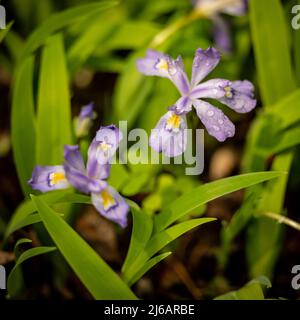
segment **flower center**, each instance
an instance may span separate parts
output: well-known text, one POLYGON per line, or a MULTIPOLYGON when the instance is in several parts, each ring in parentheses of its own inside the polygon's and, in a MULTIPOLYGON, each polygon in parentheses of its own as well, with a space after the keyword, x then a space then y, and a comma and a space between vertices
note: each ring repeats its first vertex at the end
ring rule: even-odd
POLYGON ((107 152, 111 149, 112 146, 108 143, 107 143, 104 141, 100 143, 100 146, 99 146, 102 151, 107 152))
POLYGON ((116 203, 116 202, 112 195, 105 189, 100 194, 101 201, 103 206, 106 211, 113 207, 116 203))
POLYGON ((181 125, 181 120, 180 116, 176 115, 177 114, 173 114, 168 118, 167 122, 166 127, 167 130, 171 130, 175 132, 177 132, 179 131, 180 123, 181 125))
POLYGON ((159 60, 156 65, 155 67, 159 69, 164 71, 168 71, 169 69, 169 65, 167 60, 163 59, 159 59, 159 60))
POLYGON ((224 86, 225 96, 225 97, 231 99, 233 96, 233 91, 231 87, 230 86, 226 86, 225 88, 224 86))
POLYGON ((62 172, 54 172, 49 175, 49 182, 51 186, 55 185, 61 182, 65 182, 66 178, 65 179, 65 174, 62 172))

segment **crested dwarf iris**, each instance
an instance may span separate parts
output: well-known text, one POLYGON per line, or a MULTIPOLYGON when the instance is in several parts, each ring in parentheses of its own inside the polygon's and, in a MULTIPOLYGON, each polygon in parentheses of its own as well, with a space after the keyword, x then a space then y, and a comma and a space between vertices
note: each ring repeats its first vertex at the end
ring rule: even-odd
POLYGON ((222 52, 226 53, 230 53, 232 49, 232 43, 230 33, 230 26, 225 19, 220 15, 223 13, 228 14, 234 16, 241 16, 245 14, 247 10, 247 0, 211 0, 191 0, 196 10, 205 13, 209 17, 213 23, 214 38, 216 45, 222 52))
POLYGON ((77 138, 81 138, 86 136, 90 130, 91 127, 94 119, 96 118, 96 114, 94 110, 94 102, 93 104, 92 102, 87 105, 86 105, 81 108, 79 116, 76 118, 75 123, 75 133, 77 138))
POLYGON ((127 224, 127 214, 130 207, 115 189, 108 185, 106 180, 109 176, 110 172, 110 160, 114 155, 122 138, 121 131, 114 125, 100 128, 90 145, 88 152, 87 164, 85 165, 81 154, 77 145, 70 146, 68 145, 64 146, 64 161, 63 165, 55 166, 36 166, 34 170, 31 178, 28 182, 33 189, 45 192, 57 189, 64 189, 72 186, 84 193, 91 194, 92 202, 98 212, 107 218, 117 223, 124 228, 127 224))
POLYGON ((213 136, 219 141, 224 141, 235 134, 235 126, 222 111, 203 99, 208 98, 217 100, 239 113, 245 113, 250 111, 255 108, 256 104, 254 97, 254 87, 252 83, 246 80, 242 81, 231 81, 224 79, 214 79, 200 83, 217 65, 220 60, 220 54, 216 49, 211 47, 206 50, 201 49, 197 49, 193 60, 192 77, 191 81, 187 78, 182 59, 180 56, 175 60, 165 54, 149 49, 145 58, 137 59, 137 66, 140 72, 149 76, 157 76, 169 78, 177 88, 182 96, 179 99, 159 121, 155 129, 152 130, 150 138, 150 146, 158 152, 162 152, 169 157, 174 157, 180 155, 185 151, 187 143, 186 130, 187 126, 186 121, 186 114, 190 112, 194 106, 198 116, 206 128, 209 134, 213 136))

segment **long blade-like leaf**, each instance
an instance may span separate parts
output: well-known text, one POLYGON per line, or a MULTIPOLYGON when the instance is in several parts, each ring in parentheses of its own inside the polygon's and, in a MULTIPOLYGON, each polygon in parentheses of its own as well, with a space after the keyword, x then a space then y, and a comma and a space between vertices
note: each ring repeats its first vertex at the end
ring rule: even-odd
POLYGON ((36 137, 34 109, 33 86, 34 58, 29 55, 22 63, 19 67, 16 73, 13 95, 11 122, 12 144, 15 163, 20 183, 24 194, 29 194, 29 188, 27 184, 27 181, 30 177, 35 164, 35 149, 36 137))
POLYGON ((20 277, 19 268, 22 263, 36 256, 48 253, 53 251, 57 249, 54 247, 37 247, 28 250, 21 254, 18 259, 14 267, 11 271, 8 277, 7 284, 8 294, 12 297, 13 297, 19 292, 20 288, 20 277))
POLYGON ((70 144, 72 140, 71 135, 71 124, 70 97, 68 80, 65 57, 63 40, 61 35, 54 35, 48 39, 46 46, 43 50, 39 84, 37 119, 37 141, 36 160, 39 165, 57 165, 62 163, 63 157, 63 144, 70 144))
POLYGON ((163 229, 184 216, 194 209, 212 200, 232 192, 278 177, 285 173, 280 172, 259 172, 255 173, 245 174, 219 180, 202 185, 194 190, 190 193, 182 196, 171 204, 167 210, 156 216, 155 225, 155 229, 158 231, 163 229))
POLYGON ((41 217, 45 227, 61 253, 82 282, 91 293, 95 299, 134 299, 136 298, 132 291, 128 287, 118 276, 96 253, 63 219, 44 202, 36 196, 31 196, 41 217))
POLYGON ((260 88, 263 100, 265 104, 270 105, 275 102, 284 95, 290 93, 295 89, 294 76, 292 72, 289 45, 287 39, 288 35, 287 26, 282 8, 279 0, 272 1, 272 14, 266 15, 270 8, 270 4, 268 1, 254 0, 249 1, 250 11, 251 28, 254 45, 255 56, 258 69, 260 88))
POLYGON ((215 218, 200 218, 183 222, 155 234, 150 238, 146 246, 135 260, 128 269, 124 276, 125 280, 130 283, 134 277, 136 281, 137 279, 136 275, 144 266, 147 261, 154 255, 162 249, 168 244, 176 239, 185 233, 196 227, 209 222, 216 220, 215 218))
POLYGON ((113 6, 118 3, 115 1, 103 1, 96 3, 92 3, 83 5, 68 9, 64 11, 55 14, 50 17, 33 32, 27 41, 26 46, 23 52, 23 56, 29 54, 39 47, 50 35, 64 27, 90 14, 94 14, 100 12, 113 6))

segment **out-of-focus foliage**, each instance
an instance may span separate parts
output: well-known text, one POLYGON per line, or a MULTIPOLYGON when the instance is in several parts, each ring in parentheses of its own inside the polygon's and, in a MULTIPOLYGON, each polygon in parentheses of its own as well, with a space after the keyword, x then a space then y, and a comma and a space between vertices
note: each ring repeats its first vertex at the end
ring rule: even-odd
MULTIPOLYGON (((290 7, 297 1, 285 1, 285 8, 280 0, 273 0, 271 10, 268 1, 249 0, 249 17, 226 17, 232 26, 233 53, 223 54, 222 61, 209 77, 235 80, 244 78, 255 82, 259 109, 253 113, 245 149, 243 132, 237 135, 233 140, 240 149, 243 157, 242 171, 247 173, 205 183, 201 177, 184 176, 183 166, 144 164, 112 164, 109 183, 128 199, 131 208, 132 228, 130 243, 120 276, 78 235, 68 223, 76 221, 79 208, 84 204, 90 205, 90 197, 75 193, 72 189, 37 195, 28 187, 27 182, 35 165, 58 165, 62 163, 64 144, 80 144, 82 153, 86 153, 91 137, 78 141, 73 131, 72 102, 78 91, 78 78, 83 84, 99 74, 109 76, 115 80, 110 94, 104 93, 105 79, 96 90, 98 96, 104 95, 97 126, 127 121, 128 129, 143 128, 149 133, 161 117, 180 95, 173 85, 164 79, 145 77, 136 70, 136 58, 143 56, 149 47, 166 52, 173 56, 182 55, 186 66, 190 71, 196 47, 206 48, 214 44, 210 17, 188 20, 193 8, 189 0, 157 0, 91 1, 71 0, 57 1, 13 0, 9 5, 11 20, 6 29, 0 31, 0 65, 12 79, 10 117, 14 162, 25 200, 17 208, 8 223, 0 217, 0 234, 4 234, 4 246, 15 239, 11 236, 29 227, 38 231, 40 247, 24 238, 15 243, 16 262, 8 277, 8 292, 11 297, 19 297, 24 289, 21 265, 30 259, 56 250, 49 258, 59 288, 66 280, 67 267, 61 263, 59 252, 95 299, 136 299, 134 284, 157 264, 167 258, 176 246, 170 247, 170 243, 189 231, 203 224, 202 230, 216 219, 212 216, 204 217, 208 202, 247 188, 245 197, 239 209, 232 210, 233 215, 230 221, 222 225, 220 237, 221 246, 216 250, 222 272, 228 265, 234 241, 242 233, 246 233, 246 250, 249 279, 256 278, 241 289, 219 296, 218 300, 235 300, 264 299, 263 285, 270 287, 269 282, 257 276, 267 275, 271 280, 284 238, 283 226, 263 215, 267 212, 286 215, 285 206, 289 177, 293 175, 293 163, 299 154, 297 147, 300 142, 300 31, 290 29, 290 7), (156 40, 182 21, 184 25, 160 42, 156 40), (20 247, 30 243, 33 247, 21 253, 20 247)), ((210 156, 219 145, 212 138, 205 137, 205 154, 210 156)), ((197 117, 188 115, 189 127, 196 128, 200 125, 197 117)), ((227 111, 236 123, 243 123, 244 116, 227 111)))

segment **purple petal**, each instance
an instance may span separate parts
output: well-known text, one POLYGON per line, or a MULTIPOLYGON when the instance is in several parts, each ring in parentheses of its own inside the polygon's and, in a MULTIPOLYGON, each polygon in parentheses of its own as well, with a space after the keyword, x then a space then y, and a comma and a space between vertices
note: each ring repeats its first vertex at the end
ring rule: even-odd
POLYGON ((221 17, 217 15, 212 18, 212 19, 214 23, 214 40, 217 47, 223 52, 228 54, 232 52, 232 44, 230 31, 230 27, 227 21, 221 17))
POLYGON ((100 147, 100 143, 96 141, 95 137, 90 145, 88 152, 87 169, 87 175, 91 178, 100 180, 104 180, 108 178, 110 173, 110 163, 100 164, 97 159, 98 148, 100 147))
POLYGON ((140 72, 148 76, 154 76, 165 77, 169 78, 169 74, 168 70, 171 59, 169 56, 159 52, 149 49, 147 53, 145 58, 141 58, 136 60, 137 67, 140 72))
POLYGON ((105 217, 119 224, 124 229, 127 225, 127 215, 129 210, 129 206, 116 190, 109 186, 107 188, 98 193, 92 193, 92 202, 96 209, 100 213, 105 217))
POLYGON ((84 193, 90 193, 89 187, 90 179, 87 177, 82 157, 79 150, 79 146, 64 146, 64 168, 68 181, 77 189, 84 193))
POLYGON ((79 146, 77 145, 65 145, 64 148, 64 158, 66 162, 68 162, 69 165, 82 172, 85 172, 85 167, 84 163, 83 158, 79 150, 79 146))
POLYGON ((114 125, 110 125, 105 127, 101 127, 97 132, 95 140, 99 143, 96 149, 96 153, 95 157, 96 157, 99 164, 106 164, 111 160, 115 153, 119 145, 119 144, 123 137, 122 132, 114 125))
POLYGON ((222 111, 216 108, 207 102, 199 100, 195 100, 194 105, 198 116, 206 128, 209 134, 215 137, 219 141, 223 142, 228 138, 234 136, 235 132, 235 126, 222 111))
POLYGON ((188 97, 190 96, 183 96, 185 97, 181 97, 174 105, 169 108, 169 110, 174 112, 178 115, 185 114, 191 111, 192 107, 192 100, 188 97))
POLYGON ((211 47, 206 50, 204 50, 200 48, 196 50, 195 56, 193 61, 192 76, 192 83, 191 81, 192 87, 196 85, 201 81, 216 67, 220 60, 220 54, 215 48, 211 47))
POLYGON ((244 81, 234 81, 231 86, 225 88, 225 96, 217 100, 226 105, 237 112, 241 113, 245 113, 249 112, 255 108, 257 103, 256 99, 254 99, 254 87, 252 83, 246 80, 244 81))
POLYGON ((207 98, 218 99, 223 98, 225 94, 224 88, 229 87, 233 84, 229 80, 219 79, 213 79, 202 83, 194 88, 191 93, 190 96, 191 99, 207 98))
POLYGON ((137 62, 137 67, 140 72, 148 76, 157 76, 169 78, 174 84, 178 88, 179 92, 183 95, 189 92, 190 85, 186 74, 184 70, 183 62, 180 56, 175 60, 169 56, 159 52, 152 50, 148 50, 147 53, 146 58, 138 59, 137 62))
POLYGON ((247 11, 248 0, 237 0, 234 5, 229 5, 225 7, 222 11, 225 13, 235 16, 240 16, 244 15, 247 11))
POLYGON ((187 139, 186 128, 187 128, 185 115, 178 115, 172 111, 169 111, 161 118, 155 128, 156 129, 151 130, 151 134, 149 143, 152 148, 158 152, 163 152, 166 156, 171 157, 175 157, 182 154, 186 150, 187 139))
POLYGON ((57 189, 64 189, 70 187, 70 186, 66 178, 65 173, 63 166, 60 165, 56 166, 36 166, 33 171, 31 179, 28 182, 32 189, 41 191, 42 192, 46 192, 57 189))
POLYGON ((89 132, 93 122, 93 119, 95 119, 96 115, 94 111, 94 103, 91 103, 87 105, 83 107, 82 107, 78 118, 76 120, 76 125, 75 132, 77 137, 80 138, 86 136, 89 132))
POLYGON ((188 78, 184 69, 184 65, 181 56, 180 56, 175 60, 170 60, 169 65, 169 69, 168 69, 171 81, 172 81, 182 95, 188 94, 190 90, 190 86, 188 78))
POLYGON ((94 110, 94 103, 93 102, 89 103, 89 104, 82 107, 79 115, 79 118, 88 118, 93 119, 95 115, 94 110))

